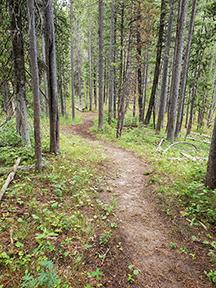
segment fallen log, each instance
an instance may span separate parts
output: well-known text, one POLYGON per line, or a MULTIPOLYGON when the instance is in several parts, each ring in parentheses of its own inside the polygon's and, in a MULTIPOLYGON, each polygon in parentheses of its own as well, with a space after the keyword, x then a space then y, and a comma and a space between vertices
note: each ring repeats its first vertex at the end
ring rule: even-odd
POLYGON ((181 155, 186 158, 192 161, 196 161, 194 162, 199 161, 206 161, 209 159, 206 157, 202 157, 192 156, 186 153, 182 152, 181 151, 181 155))
POLYGON ((17 169, 21 161, 21 158, 18 158, 15 163, 13 167, 13 170, 12 171, 8 176, 5 183, 2 188, 0 192, 0 202, 2 198, 8 187, 13 180, 15 176, 17 169))
POLYGON ((185 142, 176 142, 167 147, 163 152, 163 154, 167 153, 168 151, 169 149, 170 151, 170 148, 174 147, 173 146, 185 144, 183 145, 189 145, 193 146, 197 151, 198 149, 197 148, 193 143, 187 142, 183 141, 185 142))

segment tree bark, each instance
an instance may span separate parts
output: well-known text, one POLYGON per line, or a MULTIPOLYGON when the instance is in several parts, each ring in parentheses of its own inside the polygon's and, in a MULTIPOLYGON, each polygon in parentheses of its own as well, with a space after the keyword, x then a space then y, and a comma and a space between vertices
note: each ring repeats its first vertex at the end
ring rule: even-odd
POLYGON ((165 106, 166 106, 167 92, 168 73, 169 63, 170 50, 171 46, 172 32, 173 21, 174 13, 174 0, 170 0, 170 12, 168 24, 167 33, 166 39, 164 56, 163 71, 162 81, 161 90, 160 100, 159 111, 156 129, 156 133, 159 133, 163 125, 164 120, 165 106))
POLYGON ((9 10, 11 19, 11 28, 12 44, 13 54, 14 70, 14 74, 16 89, 16 127, 17 133, 21 136, 22 140, 25 145, 29 146, 31 145, 30 140, 28 123, 27 116, 26 96, 25 85, 26 82, 25 75, 24 50, 23 45, 22 20, 22 16, 21 14, 22 8, 19 0, 9 0, 9 10))
POLYGON ((208 166, 207 171, 205 182, 206 186, 212 189, 215 189, 216 187, 216 120, 215 118, 213 133, 211 145, 208 162, 208 166))
POLYGON ((137 4, 137 13, 136 26, 137 32, 136 30, 137 46, 136 48, 137 52, 137 88, 138 96, 139 114, 139 122, 143 122, 144 120, 143 103, 142 84, 142 50, 141 31, 141 5, 140 0, 139 0, 137 4))
POLYGON ((72 123, 74 122, 75 118, 75 89, 74 84, 75 86, 74 73, 74 37, 73 38, 74 32, 74 17, 73 4, 74 4, 73 0, 70 0, 70 63, 71 67, 70 65, 71 72, 70 70, 71 76, 71 93, 72 113, 72 123))
POLYGON ((54 17, 53 13, 52 0, 48 0, 44 2, 45 33, 46 58, 48 84, 49 106, 50 128, 50 152, 57 154, 59 151, 59 124, 58 103, 58 94, 57 77, 56 54, 55 32, 54 23, 54 17))
POLYGON ((41 111, 40 110, 40 94, 38 60, 37 41, 35 27, 35 9, 34 0, 28 0, 28 11, 29 27, 30 59, 31 65, 32 81, 34 110, 34 128, 35 148, 36 166, 36 170, 40 171, 42 168, 42 158, 41 137, 40 116, 41 111))
POLYGON ((186 93, 186 87, 188 75, 189 65, 189 60, 191 47, 193 34, 194 28, 195 19, 196 13, 196 8, 197 0, 193 0, 192 6, 192 10, 190 22, 190 26, 189 28, 187 45, 184 57, 184 61, 182 69, 182 75, 181 79, 179 101, 177 118, 175 134, 175 137, 178 137, 180 131, 181 131, 183 116, 183 110, 185 101, 186 93))
POLYGON ((176 117, 177 102, 179 94, 180 80, 181 71, 182 67, 182 57, 184 45, 184 37, 185 23, 187 12, 188 4, 188 0, 180 0, 179 3, 179 8, 177 24, 176 37, 175 51, 174 55, 173 68, 172 78, 171 89, 171 98, 168 122, 167 140, 174 141, 175 137, 176 117))
POLYGON ((104 91, 103 86, 104 88, 104 70, 103 59, 104 39, 104 2, 103 0, 99 0, 98 2, 99 8, 99 23, 98 21, 99 27, 99 113, 98 124, 98 128, 101 129, 103 128, 103 111, 104 97, 103 93, 104 91))
POLYGON ((93 88, 92 71, 92 38, 91 31, 89 31, 89 51, 88 49, 89 57, 89 110, 92 111, 93 97, 93 88))
POLYGON ((110 29, 110 49, 109 54, 110 52, 109 59, 109 83, 109 98, 108 117, 108 122, 110 125, 113 117, 113 109, 114 91, 114 49, 115 42, 114 44, 115 38, 113 37, 115 37, 114 33, 115 25, 114 20, 115 22, 115 7, 114 0, 112 0, 111 5, 110 3, 111 8, 111 12, 110 29))
POLYGON ((149 103, 149 105, 144 123, 147 124, 149 124, 153 110, 154 110, 156 93, 158 85, 159 79, 161 62, 161 58, 163 46, 163 41, 165 24, 166 10, 166 0, 162 0, 161 3, 161 8, 160 23, 158 39, 157 47, 156 60, 155 68, 154 72, 153 87, 152 85, 151 95, 149 103))

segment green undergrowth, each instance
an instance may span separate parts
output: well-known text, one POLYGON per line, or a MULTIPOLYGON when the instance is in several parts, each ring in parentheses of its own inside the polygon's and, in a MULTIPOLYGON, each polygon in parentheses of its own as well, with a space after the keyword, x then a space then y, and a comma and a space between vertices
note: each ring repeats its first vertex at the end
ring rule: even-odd
MULTIPOLYGON (((102 287, 104 279, 103 267, 108 256, 109 247, 112 235, 116 227, 111 219, 115 207, 114 202, 104 204, 98 200, 98 188, 103 178, 100 167, 105 158, 100 147, 86 142, 77 136, 61 134, 61 154, 57 156, 48 154, 48 140, 45 127, 43 131, 43 155, 45 166, 44 170, 40 173, 19 170, 15 179, 7 191, 1 203, 0 220, 0 288, 12 288, 16 287, 27 288, 46 287, 55 288, 102 287)), ((24 159, 21 164, 33 164, 33 149, 25 150, 18 141, 14 147, 14 153, 8 161, 9 149, 1 155, 1 161, 6 166, 11 165, 18 155, 24 159)), ((1 184, 5 179, 5 175, 0 176, 1 184)))
POLYGON ((200 225, 200 221, 205 225, 216 225, 216 191, 205 188, 203 182, 205 176, 206 170, 207 159, 209 151, 209 146, 210 139, 196 133, 189 138, 185 139, 183 134, 176 142, 188 142, 190 144, 179 144, 172 147, 166 152, 171 143, 165 140, 157 152, 157 147, 162 138, 167 139, 164 132, 159 135, 155 135, 155 130, 150 127, 146 127, 138 124, 137 117, 135 119, 128 117, 125 122, 125 126, 121 139, 116 139, 115 135, 116 124, 114 120, 110 126, 106 122, 103 131, 97 131, 97 125, 96 121, 92 130, 101 138, 111 140, 123 147, 133 151, 137 154, 145 159, 150 165, 149 171, 145 172, 149 175, 151 184, 157 184, 157 191, 165 198, 170 200, 170 206, 177 202, 182 214, 186 216, 191 225, 200 225), (185 155, 193 156, 196 162, 186 158, 185 155))
MULTIPOLYGON (((210 138, 194 132, 189 138, 185 139, 184 132, 175 142, 186 142, 190 144, 181 144, 175 145, 167 151, 165 150, 172 144, 165 139, 159 150, 157 148, 161 140, 167 138, 164 131, 160 135, 156 135, 153 127, 147 127, 138 124, 138 118, 127 117, 125 121, 125 125, 121 139, 116 139, 116 120, 109 126, 106 121, 103 131, 98 131, 97 126, 97 121, 95 121, 92 131, 100 138, 113 141, 118 145, 134 152, 150 164, 144 174, 148 180, 150 185, 154 185, 156 192, 161 199, 160 203, 162 208, 166 214, 174 219, 185 219, 184 223, 188 223, 189 227, 191 226, 196 236, 192 236, 190 242, 199 241, 206 251, 209 267, 205 273, 209 280, 215 283, 216 263, 216 249, 214 233, 216 224, 216 190, 209 190, 204 185, 204 179, 207 165, 207 161, 210 145, 210 138), (184 156, 194 157, 194 162, 184 156)), ((196 256, 196 252, 192 254, 195 260, 196 256)))

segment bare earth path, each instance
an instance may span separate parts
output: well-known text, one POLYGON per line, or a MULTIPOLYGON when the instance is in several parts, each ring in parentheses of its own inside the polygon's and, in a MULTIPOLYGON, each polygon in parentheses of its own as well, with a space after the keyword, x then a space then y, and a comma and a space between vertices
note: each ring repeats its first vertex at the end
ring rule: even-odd
POLYGON ((192 260, 176 251, 169 248, 170 242, 176 242, 170 232, 172 228, 166 218, 162 216, 157 207, 157 201, 149 194, 146 178, 143 173, 148 170, 147 164, 132 153, 123 149, 117 147, 108 142, 98 140, 88 131, 92 124, 93 114, 87 114, 83 124, 75 126, 71 128, 72 133, 78 134, 89 141, 101 145, 108 159, 108 172, 106 181, 108 187, 111 187, 112 195, 116 196, 118 208, 116 212, 119 224, 119 232, 123 238, 126 251, 130 256, 131 262, 142 271, 139 277, 139 285, 134 287, 171 288, 194 288, 211 287, 213 286, 204 279, 203 272, 192 260))

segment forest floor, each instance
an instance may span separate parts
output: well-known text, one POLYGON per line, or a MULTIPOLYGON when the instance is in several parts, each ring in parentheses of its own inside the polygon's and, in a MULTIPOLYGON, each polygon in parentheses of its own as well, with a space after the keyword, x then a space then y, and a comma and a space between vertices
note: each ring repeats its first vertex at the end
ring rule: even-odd
MULTIPOLYGON (((98 140, 94 134, 90 131, 95 115, 92 113, 87 113, 82 124, 67 129, 67 133, 71 132, 79 135, 94 144, 102 147, 107 158, 104 171, 106 183, 103 182, 100 191, 100 197, 102 201, 109 202, 113 196, 116 200, 117 204, 116 215, 118 223, 118 233, 122 241, 123 249, 133 266, 134 271, 137 278, 135 287, 173 288, 177 287, 182 288, 190 288, 213 287, 207 282, 203 272, 206 264, 201 253, 194 262, 191 256, 183 251, 187 241, 168 217, 162 213, 158 197, 153 193, 154 189, 154 185, 149 180, 149 175, 152 169, 149 164, 133 153, 117 146, 105 140, 98 140), (182 253, 175 249, 175 246, 182 246, 182 253)), ((116 280, 116 285, 109 287, 125 287, 118 285, 116 280)), ((123 263, 119 267, 119 271, 124 267, 123 263)), ((133 278, 133 272, 131 277, 133 278)))
MULTIPOLYGON (((43 155, 45 167, 41 173, 25 170, 18 170, 15 179, 6 192, 0 204, 0 288, 37 288, 41 287, 64 288, 95 288, 99 287, 116 288, 192 288, 213 287, 208 280, 215 281, 216 246, 214 225, 215 221, 215 191, 209 191, 200 184, 203 178, 202 170, 206 169, 202 162, 182 161, 170 161, 169 156, 179 157, 182 150, 172 151, 167 155, 155 153, 155 148, 161 139, 161 135, 156 137, 153 129, 144 127, 125 129, 120 141, 115 139, 115 122, 110 125, 104 124, 104 131, 98 132, 94 125, 97 115, 93 113, 82 113, 82 116, 78 115, 76 125, 72 126, 69 118, 63 118, 61 125, 61 154, 57 156, 49 154, 49 138, 46 117, 43 123, 43 155)), ((17 157, 22 157, 21 165, 26 166, 34 164, 34 149, 23 147, 15 136, 15 122, 13 120, 0 131, 0 187, 2 186, 17 157)), ((209 146, 201 141, 198 151, 185 150, 192 155, 207 156, 209 146)))

